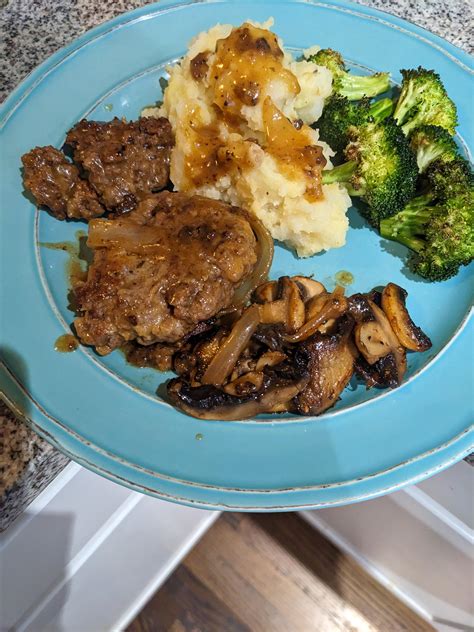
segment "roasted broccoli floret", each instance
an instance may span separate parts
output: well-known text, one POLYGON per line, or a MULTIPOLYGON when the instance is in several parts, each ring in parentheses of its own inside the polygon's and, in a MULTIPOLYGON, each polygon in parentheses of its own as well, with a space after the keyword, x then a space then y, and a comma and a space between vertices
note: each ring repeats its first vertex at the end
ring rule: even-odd
POLYGON ((322 115, 316 124, 319 130, 320 138, 329 144, 332 149, 337 152, 343 151, 348 142, 348 131, 351 126, 359 126, 368 121, 369 104, 367 100, 356 103, 350 101, 345 97, 338 94, 334 94, 326 101, 322 115))
POLYGON ((444 199, 455 194, 460 190, 474 186, 474 174, 469 163, 463 157, 459 157, 450 162, 445 162, 438 160, 432 163, 426 172, 426 177, 430 188, 437 197, 444 199))
POLYGON ((447 130, 441 127, 433 125, 423 125, 412 132, 409 137, 410 146, 415 153, 417 158, 418 168, 421 174, 426 170, 429 165, 435 161, 441 161, 445 163, 455 160, 459 157, 458 147, 453 139, 447 130))
POLYGON ((457 113, 455 104, 448 95, 439 75, 432 70, 426 70, 420 66, 418 69, 400 70, 403 78, 400 95, 395 108, 394 117, 398 124, 402 126, 404 133, 408 134, 414 129, 422 125, 436 125, 445 129, 453 136, 457 122, 457 113))
POLYGON ((397 241, 402 244, 415 251, 421 250, 425 243, 423 237, 432 212, 430 205, 433 201, 434 197, 431 193, 427 193, 414 198, 407 203, 403 210, 391 217, 383 219, 380 223, 380 233, 382 237, 397 241))
POLYGON ((328 143, 333 150, 337 152, 342 151, 346 146, 348 142, 348 134, 350 127, 355 126, 357 127, 369 121, 379 122, 388 117, 393 112, 393 103, 388 97, 370 105, 369 99, 363 99, 357 103, 349 101, 347 98, 335 93, 326 102, 322 115, 316 124, 320 134, 321 139, 328 143))
POLYGON ((474 180, 471 172, 466 173, 465 169, 454 161, 450 163, 433 163, 433 171, 427 175, 431 186, 430 191, 411 200, 401 212, 380 222, 380 232, 383 237, 400 242, 415 252, 409 262, 410 268, 421 276, 431 281, 439 281, 447 279, 455 275, 461 266, 469 264, 474 259, 474 180), (452 180, 448 183, 449 171, 452 170, 452 180))
POLYGON ((391 117, 379 123, 367 122, 357 127, 353 126, 349 130, 350 141, 345 150, 347 162, 330 170, 323 171, 323 184, 338 182, 345 184, 350 195, 361 197, 369 206, 363 213, 371 223, 378 226, 379 221, 400 211, 414 194, 418 172, 415 157, 404 134, 391 117))
POLYGON ((361 99, 365 96, 372 97, 385 92, 390 86, 390 73, 378 73, 368 76, 354 75, 348 72, 342 57, 340 53, 329 48, 318 51, 315 55, 311 55, 307 60, 321 66, 324 66, 331 71, 333 79, 333 92, 341 94, 351 100, 357 100, 361 99))

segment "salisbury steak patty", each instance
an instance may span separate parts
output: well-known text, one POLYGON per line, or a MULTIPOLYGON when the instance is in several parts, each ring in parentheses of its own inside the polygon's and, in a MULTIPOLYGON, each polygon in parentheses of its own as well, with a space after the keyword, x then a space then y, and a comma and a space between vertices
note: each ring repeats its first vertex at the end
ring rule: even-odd
POLYGON ((67 133, 66 144, 74 149, 74 162, 83 169, 93 187, 106 207, 118 213, 131 211, 143 197, 161 190, 168 183, 170 154, 174 142, 171 126, 166 118, 142 118, 137 121, 126 122, 115 117, 110 123, 82 120, 67 133))
POLYGON ((231 303, 235 290, 252 271, 256 263, 256 238, 244 211, 221 202, 198 196, 191 197, 180 193, 163 192, 143 200, 136 209, 125 216, 109 220, 101 219, 90 222, 88 243, 94 250, 94 258, 86 281, 78 284, 74 290, 81 315, 75 321, 75 328, 83 344, 93 345, 100 354, 107 354, 131 339, 147 345, 156 342, 173 343, 194 330, 197 324, 210 318, 231 303))

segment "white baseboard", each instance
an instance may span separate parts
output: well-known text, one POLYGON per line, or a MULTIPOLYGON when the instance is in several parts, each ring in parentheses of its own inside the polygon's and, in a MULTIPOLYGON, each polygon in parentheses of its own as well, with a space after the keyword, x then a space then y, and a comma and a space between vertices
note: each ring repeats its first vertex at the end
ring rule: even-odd
POLYGON ((459 630, 474 632, 474 540, 471 510, 474 510, 474 469, 463 463, 455 466, 461 474, 458 482, 456 478, 456 470, 448 471, 450 494, 446 496, 446 486, 441 474, 431 480, 428 486, 415 486, 390 495, 362 503, 342 507, 300 512, 302 517, 321 532, 337 546, 357 560, 367 572, 441 632, 459 630), (443 493, 437 493, 437 484, 443 493))

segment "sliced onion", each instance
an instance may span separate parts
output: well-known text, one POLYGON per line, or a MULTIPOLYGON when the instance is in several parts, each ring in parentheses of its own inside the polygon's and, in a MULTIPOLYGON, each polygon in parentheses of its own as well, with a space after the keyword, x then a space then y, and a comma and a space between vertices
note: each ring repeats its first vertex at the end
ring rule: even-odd
POLYGON ((326 292, 322 292, 322 293, 314 297, 309 300, 306 306, 306 315, 308 321, 312 319, 318 315, 330 296, 330 294, 326 292))
POLYGON ((339 286, 337 286, 333 293, 329 296, 319 312, 314 317, 309 319, 294 335, 285 335, 284 339, 289 342, 294 343, 300 342, 306 339, 317 331, 321 325, 331 319, 336 318, 344 313, 347 309, 347 300, 343 295, 344 289, 339 286))
POLYGON ((239 357, 249 342, 253 334, 260 323, 258 305, 252 305, 244 311, 241 317, 234 325, 229 335, 225 340, 208 366, 201 380, 202 384, 206 384, 221 385, 231 373, 239 357))
POLYGON ((254 269, 250 275, 237 289, 234 295, 232 305, 235 309, 239 309, 247 303, 253 291, 262 283, 267 279, 273 258, 274 247, 273 240, 269 232, 258 218, 250 213, 245 213, 246 216, 253 230, 257 240, 257 262, 254 269))
POLYGON ((165 255, 169 252, 169 248, 161 243, 164 237, 163 232, 159 227, 142 225, 123 219, 108 220, 102 219, 97 219, 89 221, 89 229, 87 245, 92 248, 109 247, 119 247, 131 252, 143 252, 144 250, 165 255))

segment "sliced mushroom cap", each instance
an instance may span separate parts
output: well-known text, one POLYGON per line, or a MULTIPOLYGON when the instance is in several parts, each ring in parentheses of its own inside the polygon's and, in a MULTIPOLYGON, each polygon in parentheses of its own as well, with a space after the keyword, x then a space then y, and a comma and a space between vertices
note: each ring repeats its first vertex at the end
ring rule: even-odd
POLYGON ((363 294, 358 293, 353 295, 348 298, 348 310, 351 315, 357 323, 360 323, 369 321, 373 321, 375 318, 372 311, 368 301, 371 297, 363 294))
MULTIPOLYGON (((307 353, 302 350, 296 350, 288 361, 270 369, 266 368, 260 375, 262 376, 259 390, 249 389, 241 395, 226 392, 227 388, 219 388, 213 385, 192 386, 185 380, 178 378, 171 380, 168 386, 168 394, 173 404, 191 416, 209 420, 236 420, 247 419, 266 412, 274 412, 287 409, 285 405, 297 395, 306 385, 309 378, 307 353)), ((242 376, 241 381, 246 377, 242 376)))
POLYGON ((202 419, 227 421, 248 419, 267 412, 271 412, 297 395, 304 383, 289 384, 284 386, 269 385, 267 389, 248 397, 240 397, 232 395, 212 385, 205 385, 197 387, 192 387, 177 378, 171 381, 168 387, 168 392, 173 404, 190 416, 202 419))
POLYGON ((431 341, 421 329, 414 324, 407 310, 405 305, 407 293, 403 288, 393 283, 389 283, 384 289, 382 293, 381 302, 382 308, 389 321, 392 328, 400 342, 407 349, 420 352, 425 351, 432 346, 431 341))
POLYGON ((364 380, 368 389, 373 387, 384 388, 395 388, 399 385, 398 378, 398 372, 397 365, 395 361, 394 353, 390 353, 371 365, 361 356, 356 359, 354 368, 356 373, 364 380))
POLYGON ((374 320, 357 324, 354 331, 354 338, 357 348, 369 364, 373 364, 378 360, 391 352, 391 347, 386 335, 380 324, 374 320))
POLYGON ((406 359, 406 354, 405 350, 399 341, 382 309, 375 304, 372 300, 368 299, 369 304, 373 312, 375 318, 385 335, 390 347, 390 351, 393 355, 397 371, 397 382, 400 384, 406 371, 407 366, 406 359))
POLYGON ((247 348, 241 356, 237 362, 229 378, 229 383, 239 378, 245 374, 247 374, 256 370, 256 359, 252 356, 247 348))
POLYGON ((257 341, 272 351, 279 351, 284 344, 284 330, 282 325, 279 324, 275 325, 260 325, 257 329, 253 337, 257 341))
POLYGON ((263 368, 267 366, 272 367, 277 365, 283 362, 286 358, 286 354, 281 351, 267 351, 262 354, 256 363, 256 370, 259 371, 263 370, 263 368))
POLYGON ((404 289, 390 283, 381 295, 377 290, 365 295, 357 294, 346 299, 343 287, 337 287, 330 295, 319 282, 301 277, 282 277, 277 281, 266 282, 255 289, 250 306, 219 317, 219 328, 203 332, 206 337, 185 341, 181 350, 175 357, 175 369, 181 377, 170 382, 168 390, 171 401, 189 415, 203 419, 237 420, 250 418, 262 413, 292 411, 306 415, 318 415, 334 405, 355 371, 365 380, 367 387, 397 387, 406 372, 406 348, 420 350, 430 342, 410 319, 406 310, 404 289))
POLYGON ((335 404, 341 393, 351 378, 354 370, 354 361, 357 354, 351 339, 354 321, 350 314, 345 314, 336 322, 336 331, 330 335, 325 335, 318 332, 306 340, 301 346, 309 355, 310 378, 307 385, 293 401, 292 409, 299 414, 308 415, 316 415, 320 414, 335 404))
POLYGON ((343 295, 343 288, 336 287, 335 291, 327 297, 321 309, 311 318, 294 334, 284 336, 286 341, 292 343, 297 343, 305 340, 319 330, 320 326, 327 324, 331 319, 335 319, 341 316, 347 309, 348 305, 347 300, 343 295))
POLYGON ((291 278, 297 284, 300 289, 301 295, 304 301, 306 302, 312 298, 326 291, 326 290, 323 284, 311 278, 306 277, 302 276, 295 276, 291 278))
MULTIPOLYGON (((278 282, 275 299, 271 301, 263 301, 259 306, 261 324, 273 324, 280 323, 284 324, 287 331, 291 333, 300 328, 305 323, 305 305, 303 300, 297 283, 288 277, 281 277, 278 282)), ((264 288, 264 291, 259 293, 260 300, 275 295, 275 288, 264 288)))
POLYGON ((229 394, 240 397, 249 395, 257 392, 261 390, 263 385, 264 375, 262 371, 249 371, 230 382, 223 387, 224 391, 229 394))

